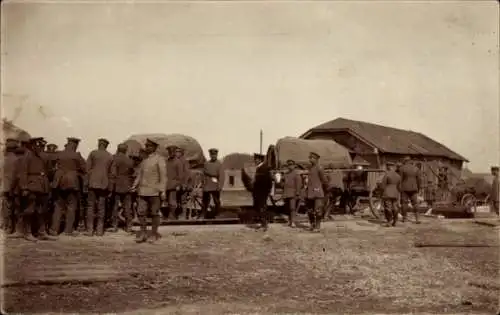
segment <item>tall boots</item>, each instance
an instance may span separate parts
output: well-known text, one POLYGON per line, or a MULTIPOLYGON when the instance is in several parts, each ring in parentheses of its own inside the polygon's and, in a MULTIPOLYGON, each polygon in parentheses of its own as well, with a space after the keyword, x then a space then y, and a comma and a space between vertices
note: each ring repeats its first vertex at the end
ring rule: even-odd
POLYGON ((392 225, 393 227, 396 226, 397 221, 398 217, 398 213, 397 209, 392 209, 392 225))
POLYGON ((83 234, 86 236, 93 236, 94 230, 94 216, 93 209, 91 210, 88 209, 86 215, 86 232, 83 234))
POLYGON ((150 240, 151 243, 153 243, 161 238, 161 234, 158 231, 161 222, 161 218, 158 214, 158 216, 153 216, 152 221, 152 234, 150 240))
POLYGON ((39 230, 38 228, 38 239, 43 240, 55 240, 58 238, 48 235, 46 231, 47 231, 46 216, 48 216, 44 213, 38 213, 36 214, 37 218, 39 230))
POLYGON ((319 232, 321 224, 321 215, 318 214, 313 212, 309 212, 308 214, 310 225, 310 231, 319 232))
POLYGON ((31 227, 32 229, 32 221, 33 215, 29 214, 31 215, 23 215, 23 223, 24 231, 23 235, 24 239, 30 241, 35 242, 38 240, 33 236, 32 232, 31 227))
POLYGON ((148 237, 147 232, 147 226, 146 217, 141 215, 140 217, 139 215, 140 230, 137 235, 136 240, 137 243, 141 243, 146 242, 148 237))
POLYGON ((24 236, 24 219, 22 215, 18 215, 17 217, 15 226, 13 234, 9 235, 9 238, 23 238, 24 236))

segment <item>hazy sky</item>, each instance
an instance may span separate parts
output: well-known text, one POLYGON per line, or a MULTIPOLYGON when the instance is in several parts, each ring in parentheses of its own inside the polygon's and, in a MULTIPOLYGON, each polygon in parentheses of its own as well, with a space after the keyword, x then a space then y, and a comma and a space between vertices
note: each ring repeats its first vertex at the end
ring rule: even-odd
POLYGON ((470 159, 472 169, 482 171, 499 162, 499 13, 496 1, 435 1, 431 3, 385 1, 363 2, 285 2, 187 2, 123 3, 73 1, 39 4, 2 1, 2 115, 12 119, 20 107, 15 123, 36 135, 43 135, 50 141, 62 145, 68 135, 82 137, 81 152, 86 155, 100 136, 110 139, 113 153, 117 143, 136 133, 183 133, 196 137, 205 149, 219 147, 221 155, 233 152, 253 152, 259 150, 259 129, 264 129, 264 147, 285 136, 297 136, 314 126, 338 117, 367 121, 422 132, 470 159))

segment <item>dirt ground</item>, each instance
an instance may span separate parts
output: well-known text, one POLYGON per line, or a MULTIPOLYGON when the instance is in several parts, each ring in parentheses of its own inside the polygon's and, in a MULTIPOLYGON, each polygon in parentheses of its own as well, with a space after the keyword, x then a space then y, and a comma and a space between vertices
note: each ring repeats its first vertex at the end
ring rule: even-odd
POLYGON ((267 233, 257 232, 244 226, 212 226, 164 227, 161 231, 163 238, 156 244, 135 244, 133 237, 122 232, 102 238, 92 237, 61 238, 57 241, 34 244, 21 240, 6 240, 4 270, 7 279, 17 280, 38 270, 75 265, 75 273, 83 266, 103 266, 127 277, 119 281, 80 284, 32 285, 3 288, 3 313, 66 312, 92 313, 119 312, 147 314, 238 314, 315 313, 319 314, 380 313, 478 313, 493 314, 497 312, 500 291, 499 274, 499 240, 497 228, 469 223, 447 223, 429 220, 420 225, 408 223, 395 228, 389 228, 358 219, 325 223, 321 233, 314 234, 301 229, 291 229, 275 223, 267 233), (492 244, 498 247, 472 247, 416 248, 414 242, 492 244))

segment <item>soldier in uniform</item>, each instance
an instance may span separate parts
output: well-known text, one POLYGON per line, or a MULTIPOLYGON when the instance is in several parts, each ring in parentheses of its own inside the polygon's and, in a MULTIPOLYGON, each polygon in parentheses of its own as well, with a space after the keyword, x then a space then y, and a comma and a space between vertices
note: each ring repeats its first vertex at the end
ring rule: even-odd
POLYGON ((381 183, 381 187, 383 190, 382 196, 384 208, 384 212, 387 222, 393 226, 395 226, 397 221, 398 215, 398 200, 400 195, 400 191, 401 177, 396 171, 396 166, 393 162, 388 162, 387 167, 388 169, 381 183))
POLYGON ((64 234, 68 236, 75 236, 74 227, 75 215, 78 208, 79 194, 81 189, 80 182, 80 178, 86 174, 86 165, 85 161, 77 149, 80 139, 71 137, 67 139, 67 143, 64 150, 58 153, 57 162, 57 167, 52 184, 52 188, 56 191, 56 198, 55 207, 50 232, 51 235, 58 235, 61 222, 61 217, 65 215, 65 227, 64 234))
POLYGON ((43 138, 32 138, 30 142, 30 149, 20 162, 19 173, 19 187, 23 196, 27 197, 27 206, 23 212, 24 232, 24 239, 31 241, 36 241, 32 234, 31 225, 35 218, 38 228, 38 238, 42 240, 54 240, 54 238, 48 235, 46 231, 46 210, 48 198, 50 190, 50 185, 48 175, 49 166, 47 161, 44 157, 43 153, 45 142, 43 138))
POLYGON ((306 200, 308 212, 308 215, 311 227, 311 231, 319 231, 321 222, 323 206, 326 188, 328 182, 323 169, 319 164, 320 155, 311 151, 309 158, 311 164, 308 173, 307 185, 306 200))
POLYGON ((109 143, 109 141, 105 139, 98 139, 98 148, 90 153, 87 160, 88 195, 88 200, 86 216, 86 226, 87 230, 85 234, 86 236, 90 236, 94 235, 101 236, 104 234, 104 222, 106 211, 106 199, 111 191, 111 182, 109 179, 111 163, 112 163, 113 157, 107 150, 109 143))
POLYGON ((16 200, 15 198, 16 168, 16 162, 18 158, 16 155, 16 150, 18 147, 18 142, 16 139, 8 138, 6 140, 4 156, 2 187, 2 227, 5 233, 10 234, 14 232, 15 218, 15 204, 16 200))
POLYGON ((252 192, 253 206, 259 215, 260 225, 258 228, 262 228, 264 232, 268 230, 268 224, 267 201, 272 188, 272 181, 273 181, 269 166, 265 163, 265 159, 264 155, 255 153, 254 156, 254 160, 256 165, 255 176, 253 182, 252 192))
MULTIPOLYGON (((58 148, 56 144, 51 143, 46 146, 45 157, 47 161, 49 169, 48 170, 48 176, 50 184, 53 180, 56 169, 57 157, 57 148, 58 148)), ((47 216, 46 220, 47 230, 50 230, 51 219, 53 215, 55 199, 54 192, 50 188, 49 199, 48 197, 47 208, 48 208, 46 212, 47 216)))
POLYGON ((287 160, 287 170, 284 176, 283 198, 287 207, 289 211, 289 227, 296 227, 295 216, 296 218, 296 211, 302 186, 302 182, 301 177, 299 173, 293 160, 287 160))
POLYGON ((116 232, 118 229, 118 212, 121 206, 124 211, 126 221, 125 228, 125 232, 131 232, 132 222, 133 219, 130 189, 133 182, 134 164, 133 160, 126 155, 128 145, 124 143, 118 145, 116 154, 113 158, 111 165, 110 179, 111 189, 114 195, 114 202, 111 222, 112 220, 112 231, 116 232))
POLYGON ((28 152, 30 144, 30 138, 24 138, 20 140, 20 145, 15 151, 17 158, 15 165, 15 173, 13 187, 12 187, 15 200, 14 206, 14 210, 15 232, 9 237, 16 238, 24 238, 24 229, 25 225, 23 221, 23 213, 26 207, 27 203, 27 197, 22 195, 19 186, 19 173, 20 165, 21 161, 28 152))
POLYGON ((185 219, 187 220, 191 218, 191 213, 190 215, 189 209, 186 209, 186 199, 189 192, 190 167, 189 162, 184 155, 184 149, 178 147, 175 151, 176 158, 181 162, 182 168, 180 179, 181 181, 181 187, 177 194, 177 211, 179 214, 185 211, 185 219))
POLYGON ((173 213, 176 220, 178 219, 180 214, 178 211, 178 196, 181 189, 182 182, 183 176, 183 167, 182 163, 176 156, 177 146, 172 145, 167 147, 168 155, 169 155, 166 162, 167 172, 167 179, 166 188, 168 208, 168 213, 173 213))
POLYGON ((136 242, 140 243, 148 241, 146 216, 150 213, 152 217, 152 234, 150 242, 158 240, 161 236, 158 232, 161 219, 160 214, 161 201, 166 199, 167 170, 165 158, 160 155, 156 152, 158 145, 155 141, 148 139, 146 143, 146 151, 147 157, 143 160, 139 166, 138 173, 131 190, 133 192, 137 192, 138 196, 138 207, 137 211, 141 228, 137 236, 136 242))
POLYGON ((223 185, 223 175, 221 162, 218 159, 218 150, 212 147, 209 151, 210 160, 205 163, 203 171, 203 183, 202 204, 201 215, 204 218, 215 218, 218 213, 220 209, 220 192, 223 185), (210 213, 209 217, 207 213, 211 197, 215 205, 214 213, 210 213))
POLYGON ((405 157, 403 161, 403 165, 400 167, 399 171, 401 178, 401 196, 402 208, 403 222, 407 221, 408 203, 411 202, 415 217, 415 223, 420 224, 418 212, 418 201, 417 197, 421 188, 421 179, 420 170, 416 166, 411 163, 411 157, 405 157))
POLYGON ((492 210, 498 215, 500 214, 499 211, 499 192, 500 188, 499 177, 499 168, 498 166, 495 166, 491 167, 491 173, 493 176, 492 189, 490 194, 491 206, 492 210))

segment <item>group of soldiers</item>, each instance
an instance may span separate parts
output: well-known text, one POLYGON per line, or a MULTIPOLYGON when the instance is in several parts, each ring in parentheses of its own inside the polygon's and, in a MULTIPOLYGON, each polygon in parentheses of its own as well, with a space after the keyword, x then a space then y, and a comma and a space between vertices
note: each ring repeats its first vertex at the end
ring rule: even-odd
MULTIPOLYGON (((169 154, 168 159, 157 153, 158 143, 148 138, 144 149, 137 155, 131 156, 127 154, 128 148, 125 143, 119 144, 114 155, 108 151, 109 140, 98 139, 97 149, 93 150, 85 160, 77 150, 80 138, 68 138, 63 150, 59 150, 55 144, 48 144, 42 137, 34 137, 26 140, 6 139, 4 158, 2 185, 2 229, 12 238, 23 238, 30 241, 45 240, 55 240, 61 233, 65 236, 79 236, 78 230, 83 230, 85 236, 102 236, 105 231, 105 218, 110 217, 110 232, 118 231, 119 211, 123 210, 125 218, 125 231, 132 233, 132 224, 135 204, 141 229, 137 235, 137 242, 155 241, 160 237, 158 229, 162 215, 173 213, 178 217, 185 201, 185 196, 190 188, 189 163, 184 157, 183 149, 172 145, 167 148, 169 154), (152 233, 146 233, 146 216, 152 217, 152 233)), ((204 169, 203 203, 201 212, 187 215, 206 216, 211 197, 217 210, 220 203, 220 191, 223 179, 220 162, 217 158, 218 150, 210 149, 210 160, 206 162, 204 169)))

